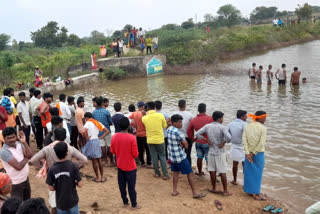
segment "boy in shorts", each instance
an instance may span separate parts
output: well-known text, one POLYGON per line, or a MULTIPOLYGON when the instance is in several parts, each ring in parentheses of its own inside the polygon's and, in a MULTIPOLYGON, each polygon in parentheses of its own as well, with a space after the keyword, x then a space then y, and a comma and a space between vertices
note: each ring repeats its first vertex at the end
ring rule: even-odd
POLYGON ((187 175, 188 181, 190 186, 192 190, 192 194, 194 199, 198 199, 206 196, 205 194, 196 192, 194 184, 192 177, 193 177, 193 172, 190 164, 188 160, 187 161, 187 156, 184 150, 188 148, 188 144, 183 133, 178 129, 182 129, 182 121, 183 119, 181 115, 175 114, 171 117, 172 126, 168 127, 168 153, 169 159, 171 163, 171 169, 173 173, 173 189, 172 196, 176 196, 180 194, 177 190, 177 186, 180 171, 183 174, 187 175))

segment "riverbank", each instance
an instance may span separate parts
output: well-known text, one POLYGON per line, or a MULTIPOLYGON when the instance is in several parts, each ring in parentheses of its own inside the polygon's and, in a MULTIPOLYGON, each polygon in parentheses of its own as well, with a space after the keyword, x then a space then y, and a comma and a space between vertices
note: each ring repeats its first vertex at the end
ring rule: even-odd
MULTIPOLYGON (((229 191, 234 194, 229 197, 225 197, 210 193, 206 189, 210 188, 209 177, 207 171, 205 177, 194 176, 196 188, 200 191, 208 195, 200 200, 192 199, 191 190, 187 180, 186 176, 180 175, 178 185, 179 195, 175 197, 171 196, 172 188, 172 175, 170 169, 169 172, 170 179, 166 181, 159 178, 153 177, 153 170, 139 167, 137 169, 137 182, 136 186, 137 196, 137 201, 143 208, 133 212, 144 214, 163 213, 176 213, 180 214, 197 213, 214 213, 218 212, 222 214, 232 214, 236 213, 243 214, 252 214, 263 213, 262 209, 267 205, 271 204, 277 207, 282 207, 285 213, 290 213, 288 209, 279 201, 274 200, 268 197, 266 201, 256 201, 243 192, 241 185, 236 186, 228 184, 229 191), (219 200, 223 206, 223 211, 218 211, 214 204, 214 200, 219 200)), ((78 188, 79 202, 80 213, 93 214, 118 213, 132 213, 131 208, 124 208, 121 199, 117 181, 117 169, 113 167, 104 167, 104 173, 107 180, 105 183, 94 183, 91 179, 94 174, 90 160, 87 165, 80 170, 84 184, 83 188, 78 188)), ((31 165, 29 177, 32 193, 32 197, 41 197, 48 201, 48 188, 44 180, 36 177, 37 171, 31 165)), ((35 143, 33 140, 31 144, 35 153, 35 143)), ((222 188, 221 184, 218 184, 218 188, 222 188)))

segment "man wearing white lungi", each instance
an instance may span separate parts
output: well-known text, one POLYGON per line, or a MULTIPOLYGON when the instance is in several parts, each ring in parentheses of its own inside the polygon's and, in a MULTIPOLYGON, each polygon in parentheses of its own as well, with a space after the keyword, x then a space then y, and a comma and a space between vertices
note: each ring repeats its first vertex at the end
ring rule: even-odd
POLYGON ((242 110, 238 110, 237 113, 237 119, 234 120, 228 124, 227 128, 229 132, 231 135, 231 140, 232 144, 230 156, 231 160, 233 160, 233 175, 234 179, 231 183, 238 186, 237 179, 238 165, 240 161, 242 164, 242 166, 244 166, 245 154, 244 148, 242 142, 242 137, 244 128, 246 124, 247 114, 247 112, 242 110))

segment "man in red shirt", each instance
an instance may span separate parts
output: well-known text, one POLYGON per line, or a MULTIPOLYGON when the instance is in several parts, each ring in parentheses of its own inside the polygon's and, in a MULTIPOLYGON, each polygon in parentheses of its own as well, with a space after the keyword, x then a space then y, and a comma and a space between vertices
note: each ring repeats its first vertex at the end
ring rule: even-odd
POLYGON ((144 155, 144 151, 145 151, 147 159, 147 168, 152 168, 151 162, 151 158, 149 148, 147 143, 146 132, 144 125, 142 122, 142 118, 143 116, 142 112, 144 109, 144 103, 141 101, 140 100, 137 104, 139 110, 132 113, 129 117, 132 121, 131 125, 136 128, 136 135, 138 147, 139 155, 139 160, 142 167, 146 166, 145 164, 144 155))
POLYGON ((194 136, 194 131, 197 131, 206 125, 213 122, 213 118, 207 115, 206 114, 206 104, 202 103, 198 104, 198 109, 199 113, 196 117, 192 119, 189 125, 187 130, 188 138, 192 140, 194 142, 196 142, 197 162, 198 173, 194 174, 201 176, 205 174, 202 171, 202 161, 204 157, 207 162, 208 150, 209 152, 209 147, 206 134, 205 136, 204 134, 204 139, 200 140, 201 139, 195 139, 194 136))
POLYGON ((8 120, 8 116, 5 108, 1 105, 0 106, 0 130, 4 130, 2 129, 6 128, 6 121, 8 120))
POLYGON ((136 138, 132 135, 128 133, 128 131, 130 124, 128 117, 121 117, 119 124, 121 131, 117 133, 112 136, 111 145, 111 152, 116 155, 117 160, 118 174, 118 182, 119 188, 124 205, 125 206, 129 206, 128 202, 126 187, 128 184, 128 190, 131 203, 133 209, 137 209, 141 208, 136 201, 136 193, 135 189, 136 179, 136 165, 135 158, 137 158, 139 154, 138 153, 136 138))

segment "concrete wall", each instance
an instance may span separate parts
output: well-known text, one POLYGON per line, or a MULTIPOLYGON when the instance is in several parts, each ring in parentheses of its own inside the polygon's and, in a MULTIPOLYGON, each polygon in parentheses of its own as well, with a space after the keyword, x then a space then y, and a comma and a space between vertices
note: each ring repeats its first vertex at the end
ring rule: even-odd
MULTIPOLYGON (((147 55, 145 56, 128 57, 112 58, 107 58, 101 59, 97 61, 98 67, 98 68, 102 67, 104 68, 112 66, 120 67, 128 72, 128 76, 146 76, 146 64, 153 58, 155 58, 163 62, 163 70, 165 70, 166 62, 166 57, 163 55, 147 55)), ((81 75, 86 72, 91 71, 91 67, 90 63, 86 63, 79 65, 70 67, 67 71, 69 75, 74 76, 81 75)))

